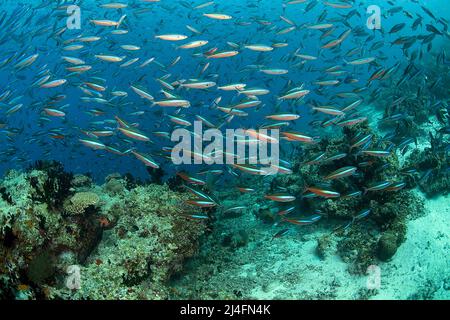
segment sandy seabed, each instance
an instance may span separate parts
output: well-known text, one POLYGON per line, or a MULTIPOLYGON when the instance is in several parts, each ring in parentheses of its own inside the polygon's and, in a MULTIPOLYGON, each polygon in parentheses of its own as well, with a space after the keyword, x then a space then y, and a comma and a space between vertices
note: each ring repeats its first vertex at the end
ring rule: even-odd
POLYGON ((424 216, 408 222, 407 240, 400 247, 391 261, 382 265, 382 286, 378 294, 372 298, 385 299, 450 299, 450 259, 449 255, 450 249, 450 237, 448 219, 450 212, 450 198, 448 195, 425 200, 426 212, 424 216))
MULTIPOLYGON (((232 250, 227 261, 220 255, 220 264, 210 253, 192 266, 179 285, 190 288, 197 298, 224 298, 220 296, 215 296, 215 292, 241 292, 244 299, 286 299, 290 300, 307 299, 450 299, 450 261, 448 257, 450 242, 448 219, 450 207, 449 195, 425 200, 425 213, 418 218, 408 220, 407 238, 390 261, 376 264, 380 273, 379 289, 368 290, 368 284, 375 284, 370 275, 356 275, 349 273, 347 264, 332 250, 322 260, 317 253, 317 239, 324 235, 325 230, 303 231, 272 240, 268 234, 274 234, 260 228, 260 220, 248 221, 246 227, 253 230, 253 237, 260 240, 253 241, 245 247, 232 250)), ((415 191, 422 197, 420 191, 415 191)))

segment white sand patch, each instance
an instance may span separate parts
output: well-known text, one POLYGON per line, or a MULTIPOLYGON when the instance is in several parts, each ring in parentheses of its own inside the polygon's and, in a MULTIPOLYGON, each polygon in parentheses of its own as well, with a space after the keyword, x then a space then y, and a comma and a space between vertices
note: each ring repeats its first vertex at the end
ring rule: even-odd
POLYGON ((262 273, 273 272, 270 282, 263 286, 254 288, 251 292, 251 298, 256 299, 358 299, 360 290, 366 288, 366 278, 358 276, 350 275, 347 271, 347 265, 338 256, 328 256, 325 260, 321 260, 316 254, 317 238, 322 233, 312 234, 307 236, 308 241, 294 240, 290 237, 274 240, 266 252, 271 252, 270 257, 269 255, 258 261, 267 261, 262 267, 262 273))
POLYGON ((450 255, 450 230, 448 220, 450 212, 450 196, 443 196, 438 198, 424 201, 427 211, 426 215, 408 223, 407 240, 401 245, 392 261, 381 265, 382 275, 382 288, 374 299, 395 299, 418 298, 450 299, 450 255))

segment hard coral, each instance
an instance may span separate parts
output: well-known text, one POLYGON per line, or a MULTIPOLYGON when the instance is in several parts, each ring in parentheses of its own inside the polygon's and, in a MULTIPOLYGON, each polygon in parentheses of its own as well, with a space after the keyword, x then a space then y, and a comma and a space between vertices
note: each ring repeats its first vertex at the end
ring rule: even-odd
POLYGON ((387 231, 382 235, 378 242, 377 253, 379 259, 383 261, 386 261, 393 257, 396 252, 399 245, 399 238, 397 234, 395 232, 391 231, 387 231))
POLYGON ((417 176, 414 177, 418 184, 421 190, 427 194, 427 196, 435 196, 441 194, 448 194, 450 191, 450 177, 448 173, 448 169, 450 165, 450 158, 447 151, 443 152, 442 148, 446 148, 445 145, 441 146, 436 146, 429 148, 427 148, 420 152, 414 152, 407 158, 407 166, 415 168, 422 172, 423 177, 417 176))
POLYGON ((116 195, 122 193, 126 188, 127 183, 120 175, 116 174, 113 174, 108 176, 105 180, 105 186, 104 184, 105 189, 108 193, 112 195, 116 195))
POLYGON ((116 209, 124 213, 117 217, 116 225, 110 230, 104 232, 103 239, 95 253, 90 256, 86 265, 82 267, 82 272, 84 281, 80 290, 74 293, 73 297, 83 299, 139 299, 142 295, 154 299, 161 299, 167 297, 168 293, 166 283, 172 274, 182 269, 183 260, 191 256, 196 252, 199 238, 205 228, 202 222, 187 219, 187 215, 195 213, 195 209, 183 204, 188 195, 171 191, 164 185, 149 185, 135 188, 128 192, 121 203, 116 203, 116 209))
POLYGON ((97 206, 100 200, 99 196, 95 193, 91 192, 81 192, 77 193, 69 199, 64 202, 64 209, 66 213, 73 215, 80 215, 85 213, 89 207, 97 206))
POLYGON ((86 188, 90 187, 92 183, 92 179, 86 175, 76 174, 73 178, 71 182, 72 187, 77 188, 86 188))
POLYGON ((54 206, 49 206, 45 201, 41 203, 41 196, 45 194, 45 185, 49 180, 47 171, 33 170, 27 173, 21 173, 12 171, 0 182, 0 186, 15 202, 7 202, 0 198, 0 271, 3 281, 0 291, 0 296, 14 296, 16 286, 21 283, 29 281, 35 294, 39 295, 47 284, 53 284, 56 276, 53 265, 55 259, 62 251, 73 252, 79 261, 83 261, 90 252, 97 241, 100 229, 92 219, 63 216, 54 206))
POLYGON ((172 191, 165 185, 136 186, 125 182, 131 178, 124 180, 119 176, 111 177, 105 185, 97 186, 84 183, 78 185, 82 190, 70 196, 71 185, 64 184, 64 193, 48 193, 46 187, 49 181, 58 182, 61 176, 68 178, 69 174, 54 175, 48 167, 41 164, 42 170, 32 170, 26 173, 10 172, 0 183, 0 188, 7 197, 0 197, 0 283, 0 296, 14 298, 18 284, 29 285, 30 296, 41 298, 84 299, 162 299, 168 297, 169 290, 166 283, 172 274, 181 270, 185 259, 195 254, 199 239, 206 228, 203 221, 189 219, 190 215, 197 213, 197 209, 184 204, 190 195, 172 191), (82 279, 81 289, 76 291, 66 288, 67 266, 76 264, 80 266, 82 279), (128 186, 132 189, 123 188, 117 192, 110 192, 108 182, 113 181, 123 186, 128 186), (61 208, 46 197, 65 194, 61 208))

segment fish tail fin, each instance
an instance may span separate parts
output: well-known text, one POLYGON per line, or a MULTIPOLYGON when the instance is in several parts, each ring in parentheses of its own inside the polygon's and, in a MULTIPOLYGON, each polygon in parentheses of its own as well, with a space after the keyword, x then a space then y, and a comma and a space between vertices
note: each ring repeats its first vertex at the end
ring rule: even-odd
POLYGON ((118 22, 118 25, 117 23, 116 29, 118 29, 122 23, 123 21, 126 17, 126 15, 122 15, 118 22))
POLYGON ((302 193, 306 193, 304 192, 308 191, 309 187, 308 184, 306 184, 303 186, 303 190, 302 193))

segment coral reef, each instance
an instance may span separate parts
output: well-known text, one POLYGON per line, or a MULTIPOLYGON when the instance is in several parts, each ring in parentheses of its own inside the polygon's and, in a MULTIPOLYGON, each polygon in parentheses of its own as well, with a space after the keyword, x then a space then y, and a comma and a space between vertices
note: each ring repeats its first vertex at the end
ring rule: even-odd
POLYGON ((53 161, 37 161, 29 170, 37 174, 31 174, 28 176, 31 185, 34 189, 33 200, 46 203, 49 207, 57 209, 61 207, 65 198, 69 195, 73 176, 71 173, 66 173, 61 163, 53 161), (39 174, 45 172, 45 175, 39 174))
MULTIPOLYGON (((79 261, 83 261, 89 253, 90 249, 98 242, 101 230, 94 217, 67 217, 59 210, 47 203, 49 199, 53 197, 51 192, 55 191, 58 196, 62 195, 61 189, 53 184, 45 184, 49 181, 59 181, 51 177, 54 172, 54 169, 46 168, 48 171, 33 170, 27 173, 22 173, 11 171, 0 183, 5 192, 13 199, 12 203, 0 201, 0 249, 2 289, 0 291, 0 296, 11 298, 20 293, 17 288, 24 284, 30 287, 30 297, 45 297, 44 284, 54 285, 56 280, 52 276, 57 268, 56 264, 57 256, 62 252, 69 251, 73 253, 79 261), (51 190, 43 190, 42 186, 50 186, 51 190), (44 193, 47 197, 41 197, 44 193)), ((56 202, 50 201, 53 206, 56 202)))
MULTIPOLYGON (((305 212, 318 212, 329 221, 335 223, 336 233, 342 238, 338 242, 337 248, 338 252, 345 261, 350 263, 349 271, 360 274, 364 273, 368 266, 374 263, 377 259, 386 260, 392 257, 405 238, 406 229, 405 222, 407 217, 418 217, 423 211, 423 203, 407 189, 415 186, 406 182, 406 187, 401 190, 370 191, 356 196, 346 196, 353 191, 360 191, 364 190, 373 183, 383 181, 404 182, 404 175, 396 152, 391 152, 390 156, 379 158, 365 156, 354 152, 338 161, 326 161, 310 164, 302 159, 294 162, 294 174, 277 177, 272 182, 272 188, 285 188, 289 194, 295 195, 299 200, 297 204, 305 212), (303 193, 306 186, 312 186, 324 184, 324 175, 346 166, 358 167, 358 174, 347 178, 333 180, 325 187, 338 192, 343 196, 335 199, 322 199, 315 197, 305 197, 303 193), (364 209, 370 209, 368 216, 354 221, 355 216, 364 209), (367 164, 366 168, 361 163, 367 164)), ((306 147, 307 158, 312 158, 323 152, 328 156, 348 152, 352 139, 359 133, 363 135, 373 134, 373 144, 382 149, 388 148, 390 142, 382 139, 365 124, 361 124, 352 128, 345 128, 343 137, 337 138, 323 139, 320 143, 306 147)), ((323 259, 328 245, 326 236, 318 241, 318 253, 323 259)))
POLYGON ((333 234, 326 234, 317 239, 317 243, 316 252, 319 257, 323 260, 324 260, 331 254, 336 250, 336 240, 333 234))
POLYGON ((399 78, 394 77, 392 81, 398 81, 397 84, 388 85, 381 91, 377 97, 372 97, 374 106, 383 111, 383 119, 378 122, 378 130, 385 131, 392 129, 387 135, 391 141, 402 146, 401 153, 405 154, 409 144, 414 142, 418 149, 409 154, 404 167, 409 169, 407 179, 430 197, 449 193, 450 181, 449 175, 450 161, 449 156, 450 110, 448 102, 448 92, 446 85, 450 79, 447 65, 438 63, 439 57, 431 55, 424 58, 424 62, 420 65, 408 65, 416 76, 419 70, 426 74, 427 84, 425 86, 421 77, 408 78, 406 74, 399 78))
POLYGON ((448 155, 448 141, 443 137, 435 137, 431 136, 430 139, 431 143, 431 147, 425 149, 419 152, 415 152, 410 154, 406 161, 408 167, 417 169, 417 173, 413 174, 412 177, 416 182, 422 191, 429 196, 435 196, 441 194, 448 194, 450 191, 450 177, 449 173, 450 163, 450 159, 448 155))
POLYGON ((0 257, 1 261, 0 280, 1 284, 0 297, 22 299, 44 298, 77 299, 166 299, 170 290, 167 283, 172 274, 181 270, 185 259, 194 255, 197 249, 199 239, 206 227, 202 221, 189 219, 189 215, 196 213, 196 208, 183 204, 189 195, 172 191, 165 185, 149 185, 139 186, 118 175, 108 177, 103 186, 93 185, 89 177, 67 175, 57 163, 41 164, 25 173, 11 171, 0 183, 2 194, 0 201, 0 257), (80 267, 80 289, 73 290, 66 287, 67 271, 73 264, 80 267))
POLYGON ((90 188, 92 184, 92 179, 88 176, 79 174, 75 174, 71 182, 71 186, 74 188, 80 189, 83 188, 90 188))

